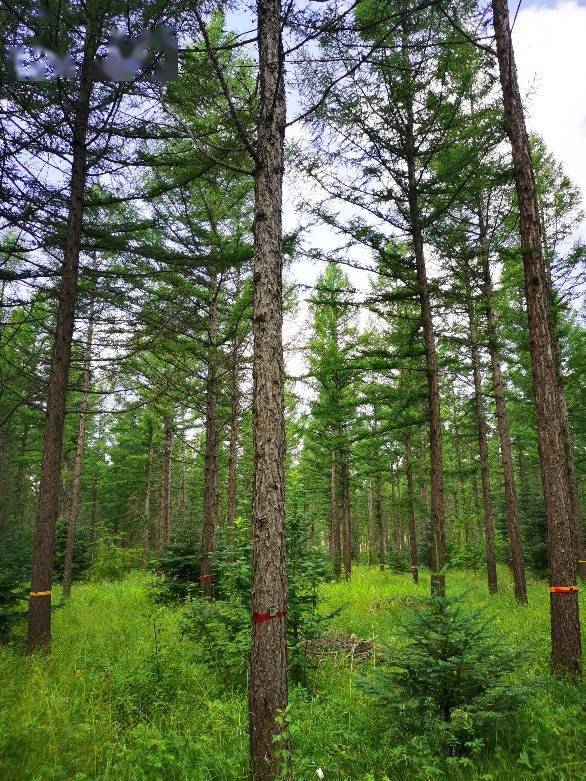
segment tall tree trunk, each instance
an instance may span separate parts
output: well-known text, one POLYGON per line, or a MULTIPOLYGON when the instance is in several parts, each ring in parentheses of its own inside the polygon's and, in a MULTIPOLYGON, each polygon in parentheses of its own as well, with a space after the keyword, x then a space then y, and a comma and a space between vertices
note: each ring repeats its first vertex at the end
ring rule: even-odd
POLYGON ((361 525, 359 518, 361 518, 362 514, 361 512, 357 511, 353 505, 351 491, 349 490, 350 497, 349 504, 349 516, 351 520, 350 524, 351 538, 351 557, 354 562, 360 563, 361 557, 360 533, 361 525))
POLYGON ((394 465, 391 463, 389 470, 390 474, 389 482, 390 486, 390 505, 391 509, 390 518, 390 535, 391 547, 398 551, 400 547, 399 532, 396 506, 395 485, 395 474, 394 465))
MULTIPOLYGON (((90 514, 90 538, 92 546, 95 544, 97 536, 98 501, 99 473, 96 469, 93 476, 92 485, 91 516, 90 514)), ((102 417, 100 414, 97 421, 97 430, 96 434, 98 442, 102 440, 102 417)))
POLYGON ((368 498, 368 528, 369 550, 369 564, 371 565, 376 562, 376 518, 374 506, 374 495, 372 478, 369 478, 368 483, 368 498))
POLYGON ((409 521, 409 538, 411 562, 411 570, 414 582, 418 584, 418 564, 417 541, 416 522, 414 492, 414 486, 412 466, 412 454, 411 439, 409 435, 405 439, 405 466, 408 495, 409 521))
POLYGON ((431 589, 433 593, 441 596, 445 595, 445 577, 443 570, 445 563, 445 525, 443 483, 443 461, 440 404, 439 371, 435 343, 433 321, 425 263, 424 248, 418 208, 415 166, 412 162, 409 166, 410 194, 410 215, 418 284, 426 361, 431 479, 431 589))
POLYGON ((9 481, 10 449, 11 440, 10 431, 10 421, 6 421, 0 428, 0 536, 5 535, 9 503, 9 481))
POLYGON ((273 740, 284 728, 275 719, 285 710, 288 700, 286 626, 287 595, 285 557, 284 508, 284 375, 282 341, 282 185, 284 162, 284 139, 286 110, 280 0, 257 0, 259 61, 260 109, 257 138, 255 193, 254 246, 253 386, 254 459, 252 599, 252 636, 249 693, 249 724, 251 767, 254 781, 273 780, 279 771, 279 755, 288 744, 273 740))
POLYGON ((584 535, 580 501, 580 497, 574 453, 574 440, 568 414, 563 379, 560 368, 558 370, 558 385, 560 393, 560 418, 564 451, 570 511, 575 553, 576 558, 580 560, 579 570, 586 577, 586 566, 583 560, 585 558, 586 548, 584 544, 584 535))
POLYGON ((71 589, 74 551, 76 529, 79 516, 81 495, 81 481, 85 443, 85 436, 89 405, 89 396, 91 380, 91 366, 94 320, 94 298, 92 294, 89 312, 84 365, 83 382, 78 433, 73 471, 73 480, 64 560, 63 591, 64 597, 69 598, 71 589))
MULTIPOLYGON (((441 596, 445 595, 445 577, 443 570, 445 563, 445 515, 443 485, 443 463, 439 373, 432 313, 424 250, 424 240, 420 214, 413 110, 412 105, 407 107, 406 139, 409 219, 415 259, 417 283, 418 283, 424 346, 426 362, 431 479, 431 550, 430 563, 432 572, 431 577, 431 592, 441 596)), ((408 47, 403 43, 403 56, 406 68, 405 78, 409 79, 411 66, 408 47)))
POLYGON ((472 476, 472 493, 474 501, 474 506, 478 536, 481 537, 483 533, 483 528, 481 520, 481 510, 480 495, 478 483, 478 475, 477 470, 475 467, 472 476))
MULTIPOLYGON (((560 405, 560 421, 565 458, 564 460, 566 471, 572 528, 576 559, 581 560, 585 558, 581 555, 583 547, 583 531, 578 482, 574 454, 574 443, 565 396, 564 378, 562 373, 560 355, 561 351, 560 338, 557 318, 555 294, 553 287, 550 257, 548 246, 543 210, 540 210, 541 235, 543 246, 544 265, 549 304, 548 310, 550 330, 555 363, 560 405)), ((578 561, 578 571, 584 573, 586 569, 583 561, 578 561)))
POLYGON ((208 342, 206 400, 206 433, 205 456, 204 511, 202 535, 202 552, 200 578, 203 595, 211 599, 213 592, 212 555, 215 543, 218 508, 218 443, 217 400, 217 302, 218 292, 217 273, 215 269, 210 272, 208 315, 208 342))
POLYGON ((401 551, 404 546, 404 532, 402 515, 400 511, 400 492, 399 475, 395 468, 394 464, 391 464, 390 471, 391 501, 394 546, 397 551, 401 551))
POLYGON ((25 482, 26 470, 26 452, 28 443, 29 425, 25 424, 21 437, 19 457, 15 484, 14 505, 14 523, 16 528, 21 527, 24 521, 26 513, 26 486, 25 482))
POLYGON ((458 476, 455 481, 457 485, 457 490, 459 498, 458 503, 458 516, 461 508, 463 513, 462 517, 463 523, 464 541, 467 546, 470 542, 471 538, 470 519, 469 507, 466 502, 466 494, 463 490, 462 485, 462 464, 461 441, 459 428, 456 420, 453 427, 454 447, 458 476))
POLYGON ((184 434, 182 439, 181 458, 181 478, 179 498, 179 516, 181 524, 181 528, 184 533, 187 528, 187 445, 184 434))
POLYGON ((417 462, 417 477, 418 499, 418 510, 424 520, 428 518, 430 514, 429 505, 427 490, 428 483, 427 466, 425 459, 425 453, 424 436, 418 437, 417 462))
POLYGON ((538 438, 544 499, 548 526, 552 660, 554 670, 578 677, 581 667, 581 642, 574 545, 570 501, 568 494, 562 426, 560 419, 560 396, 549 324, 547 284, 540 239, 540 218, 532 163, 518 83, 510 30, 507 0, 492 0, 495 34, 507 129, 511 143, 520 220, 519 224, 524 265, 529 339, 537 417, 538 438))
POLYGON ((347 452, 344 450, 341 454, 341 460, 340 473, 342 488, 342 541, 343 553, 344 573, 346 580, 349 580, 351 573, 351 561, 352 557, 351 540, 350 494, 348 458, 347 452))
POLYGON ((341 573, 341 533, 339 507, 339 485, 338 454, 336 450, 332 450, 332 459, 330 489, 330 555, 332 560, 333 570, 335 577, 340 577, 341 573))
POLYGON ((488 345, 491 364, 493 388, 495 400, 505 498, 505 504, 515 595, 517 600, 522 603, 527 603, 526 580, 523 547, 520 531, 518 508, 513 465, 511 441, 505 399, 494 312, 492 305, 492 286, 488 256, 485 254, 483 271, 484 279, 483 292, 488 334, 488 345))
MULTIPOLYGON (((239 348, 237 331, 235 329, 231 351, 231 402, 228 470, 228 501, 227 524, 230 528, 234 526, 236 511, 237 485, 238 443, 238 433, 240 409, 240 390, 239 375, 240 371, 239 360, 239 348)), ((236 301, 240 294, 240 274, 237 270, 235 297, 236 301)))
POLYGON ((382 492, 381 478, 380 471, 377 471, 375 485, 376 510, 377 514, 379 530, 379 565, 380 571, 385 571, 386 550, 387 538, 386 522, 382 492))
POLYGON ((172 499, 171 473, 172 461, 173 432, 172 421, 166 417, 163 424, 163 475, 161 495, 159 545, 166 545, 170 543, 171 529, 172 499))
POLYGON ((95 44, 89 33, 81 73, 80 93, 76 104, 73 126, 72 162, 68 216, 51 368, 48 385, 44 440, 41 466, 38 507, 35 524, 29 604, 27 647, 29 653, 37 650, 49 653, 51 641, 51 586, 53 570, 56 526, 59 506, 61 455, 72 338, 74 324, 87 162, 87 137, 91 88, 89 69, 95 44))
POLYGON ((151 523, 150 501, 151 497, 153 459, 153 431, 150 419, 148 422, 148 454, 146 468, 145 490, 143 510, 142 549, 142 566, 145 571, 148 565, 149 543, 149 535, 151 523))
POLYGON ((466 299, 469 324, 469 333, 473 375, 475 402, 477 435, 481 477, 484 514, 486 545, 488 588, 490 593, 497 593, 498 589, 494 542, 494 518, 491 494, 486 416, 482 386, 482 381, 475 311, 468 276, 467 282, 466 299))

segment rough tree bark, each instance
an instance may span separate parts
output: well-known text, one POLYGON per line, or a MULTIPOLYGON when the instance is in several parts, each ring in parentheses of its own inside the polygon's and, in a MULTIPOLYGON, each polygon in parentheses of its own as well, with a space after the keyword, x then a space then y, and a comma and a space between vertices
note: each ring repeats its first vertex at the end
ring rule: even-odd
POLYGON ((440 403, 439 370, 435 343, 435 339, 424 252, 423 234, 421 228, 418 204, 416 171, 413 158, 408 164, 410 217, 419 293, 426 361, 431 481, 431 549, 430 564, 432 572, 431 579, 431 592, 441 596, 445 595, 445 577, 443 570, 445 563, 445 522, 443 484, 443 460, 440 403))
POLYGON ((249 724, 251 771, 255 781, 273 780, 281 768, 277 748, 287 749, 286 743, 273 740, 284 728, 276 721, 288 703, 286 624, 287 598, 284 520, 284 376, 282 334, 282 191, 286 110, 280 0, 257 0, 259 64, 260 107, 257 137, 255 182, 253 331, 254 341, 253 368, 254 473, 253 504, 252 630, 249 694, 249 724))
POLYGON ((338 457, 336 449, 332 453, 331 479, 330 486, 330 554, 332 561, 333 570, 335 577, 340 577, 341 573, 341 531, 338 499, 339 495, 338 457))
POLYGON ((83 382, 77 442, 74 460, 72 489, 64 561, 63 588, 63 595, 67 599, 70 595, 72 580, 73 560, 76 529, 79 517, 81 493, 81 481, 85 440, 85 436, 89 405, 89 396, 91 380, 91 367, 94 321, 94 300, 93 295, 90 302, 83 375, 83 382))
POLYGON ((166 545, 170 543, 171 529, 172 499, 171 473, 172 459, 173 434, 172 421, 165 416, 163 423, 163 475, 161 491, 160 525, 159 540, 159 545, 166 545))
POLYGON ((454 514, 456 519, 462 519, 463 523, 463 527, 464 539, 467 545, 469 540, 468 515, 464 489, 462 483, 462 462, 461 453, 460 434, 456 408, 454 405, 453 412, 453 417, 452 436, 454 447, 455 462, 454 489, 454 514))
MULTIPOLYGON (((230 528, 234 526, 236 511, 237 485, 238 445, 238 433, 240 409, 240 387, 239 376, 240 372, 238 335, 235 329, 231 349, 231 401, 228 469, 228 493, 227 524, 230 528)), ((235 300, 240 296, 240 274, 237 269, 236 279, 235 300)))
POLYGON ((520 531, 517 497, 515 483, 511 441, 505 399, 494 311, 492 305, 492 285, 488 255, 485 254, 483 273, 484 280, 483 291, 488 338, 488 346, 491 363, 493 390, 496 408, 497 426, 499 436, 501 463, 504 484, 505 504, 515 595, 517 600, 522 603, 527 603, 526 580, 523 547, 520 531))
POLYGON ((381 572, 385 570, 386 549, 387 541, 386 519, 384 512, 384 507, 382 495, 381 474, 377 472, 375 480, 375 491, 376 509, 379 531, 379 566, 381 572))
POLYGON ((415 508, 414 487, 412 464, 412 454, 411 439, 408 435, 405 439, 405 466, 408 495, 409 521, 409 536, 411 563, 411 570, 414 582, 418 584, 418 564, 417 543, 416 520, 415 508))
POLYGON ((148 565, 149 543, 149 534, 151 522, 150 504, 152 483, 153 451, 153 434, 152 423, 149 419, 148 424, 148 454, 146 468, 145 491, 143 511, 142 548, 142 566, 145 571, 148 565))
POLYGON ((473 375, 477 435, 481 477, 485 529, 488 585, 489 593, 497 593, 498 587, 494 543, 494 518, 491 494, 486 416, 483 392, 476 318, 470 287, 468 270, 466 297, 467 312, 469 324, 469 336, 473 375))
POLYGON ((204 507, 202 535, 202 552, 200 574, 200 581, 203 595, 211 599, 213 593, 212 566, 212 554, 215 543, 218 508, 218 448, 217 395, 217 298, 218 294, 217 273, 213 268, 210 274, 208 298, 208 342, 206 396, 206 431, 205 456, 204 507))
POLYGON ((349 469, 347 451, 342 451, 341 456, 340 475, 342 491, 342 543, 343 553, 344 573, 346 580, 350 579, 352 566, 351 529, 350 501, 349 469))
POLYGON ((583 560, 583 531, 578 480, 574 455, 574 439, 568 413, 565 395, 565 386, 560 357, 561 350, 560 337, 556 315, 556 302, 552 279, 552 273, 543 213, 541 209, 540 219, 545 275, 547 286, 549 307, 548 308, 550 331, 556 369, 556 377, 558 385, 560 409, 560 420, 565 458, 565 463, 575 555, 578 560, 578 570, 583 576, 586 571, 586 566, 583 560))
POLYGON ((368 490, 367 502, 368 500, 368 529, 369 551, 369 565, 375 564, 376 560, 376 517, 374 507, 374 495, 372 482, 372 478, 369 478, 367 492, 368 490))
POLYGON ((95 43, 88 38, 81 73, 80 91, 75 106, 72 146, 72 161, 68 215, 51 368, 48 384, 44 440, 41 466, 38 507, 35 524, 28 618, 27 649, 29 653, 36 651, 50 652, 51 636, 51 585, 53 570, 56 525, 59 507, 60 472, 66 399, 75 311, 87 165, 87 137, 92 83, 89 74, 95 43))
MULTIPOLYGON (((445 576, 443 572, 445 561, 445 515, 443 481, 443 463, 439 371, 424 248, 424 240, 419 201, 418 174, 416 164, 415 124, 412 104, 407 109, 407 120, 405 130, 405 147, 407 167, 407 188, 410 228, 416 267, 416 276, 418 284, 427 378, 427 402, 428 408, 431 482, 431 521, 430 528, 431 544, 430 564, 432 572, 431 577, 431 592, 441 596, 445 595, 445 576)), ((407 73, 411 67, 408 49, 404 44, 403 55, 407 73)))
POLYGON ((552 664, 553 670, 578 677, 581 670, 581 640, 570 500, 568 492, 562 425, 560 419, 560 397, 556 374, 555 359, 549 325, 547 283, 541 245, 539 210, 532 163, 521 98, 518 85, 510 28, 507 0, 492 0, 493 17, 507 130, 511 144, 519 213, 519 225, 524 267, 529 339, 537 417, 538 438, 544 499, 548 530, 552 664))

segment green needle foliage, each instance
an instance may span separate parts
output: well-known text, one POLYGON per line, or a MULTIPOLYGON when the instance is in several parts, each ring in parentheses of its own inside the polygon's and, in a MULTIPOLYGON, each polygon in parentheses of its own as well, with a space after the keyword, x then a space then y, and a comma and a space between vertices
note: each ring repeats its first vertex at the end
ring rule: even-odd
POLYGON ((24 601, 28 595, 27 580, 30 575, 30 552, 28 540, 19 535, 13 534, 0 541, 0 644, 7 642, 11 628, 16 623, 22 619, 24 601))
POLYGON ((441 719, 444 723, 443 733, 447 736, 449 746, 461 749, 479 734, 519 707, 527 689, 513 684, 507 677, 518 668, 520 654, 504 646, 480 610, 474 611, 465 608, 462 595, 445 597, 434 596, 410 609, 402 627, 407 639, 406 646, 383 667, 366 686, 375 696, 419 720, 431 716, 431 720, 441 719))
POLYGON ((174 543, 165 547, 154 561, 155 572, 160 576, 155 587, 156 600, 162 602, 170 602, 186 599, 199 582, 200 566, 200 553, 191 545, 180 543, 174 543))

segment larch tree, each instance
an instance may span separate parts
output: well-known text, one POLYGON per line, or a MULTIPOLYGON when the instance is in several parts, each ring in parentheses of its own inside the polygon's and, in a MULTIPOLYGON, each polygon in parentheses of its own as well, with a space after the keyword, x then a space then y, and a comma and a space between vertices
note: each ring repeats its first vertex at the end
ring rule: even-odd
POLYGON ((284 377, 282 331, 283 311, 282 272, 283 265, 282 216, 286 108, 281 0, 257 0, 258 54, 260 101, 254 158, 255 172, 253 331, 254 346, 253 363, 254 484, 253 497, 252 628, 249 692, 249 724, 251 767, 254 781, 276 778, 280 754, 274 737, 283 729, 276 719, 286 710, 288 700, 286 627, 287 591, 285 566, 284 427, 284 377))
POLYGON ((570 497, 568 490, 561 411, 561 393, 557 377, 550 321, 547 281, 542 249, 541 222, 528 136, 517 76, 506 0, 492 0, 493 18, 506 123, 511 146, 519 213, 519 227, 522 249, 530 349, 536 407, 542 482, 548 528, 552 661, 553 670, 578 677, 581 670, 581 641, 574 544, 570 497))
MULTIPOLYGON (((27 3, 11 2, 5 20, 10 42, 19 46, 33 38, 48 50, 69 51, 70 57, 58 67, 55 61, 44 73, 52 78, 38 85, 34 99, 28 87, 17 80, 3 80, 3 125, 12 179, 6 188, 14 193, 21 192, 20 169, 24 162, 29 197, 11 199, 2 203, 2 216, 8 225, 21 224, 24 245, 42 247, 49 255, 56 250, 62 258, 59 269, 58 306, 55 320, 52 359, 48 378, 44 441, 34 542, 29 606, 28 651, 50 651, 51 588, 66 400, 80 261, 83 242, 88 177, 106 171, 112 159, 128 159, 127 151, 121 148, 114 127, 120 116, 118 110, 133 79, 112 85, 95 62, 101 46, 123 7, 119 4, 102 4, 96 1, 80 7, 53 2, 46 3, 43 14, 30 15, 27 3), (45 158, 53 177, 29 162, 39 153, 45 158), (37 128, 30 136, 31 143, 25 149, 21 143, 22 132, 31 127, 37 128), (70 79, 73 69, 77 79, 70 79)), ((125 17, 131 32, 161 19, 160 3, 125 4, 125 17)), ((36 68, 44 71, 36 53, 29 50, 25 57, 29 79, 36 68)))
MULTIPOLYGON (((384 225, 390 234, 398 231, 409 237, 412 258, 404 261, 415 272, 426 361, 431 482, 432 591, 441 594, 445 593, 445 519, 441 416, 440 411, 440 376, 434 320, 435 283, 430 281, 426 245, 433 223, 447 210, 470 170, 471 160, 464 152, 456 159, 452 147, 456 127, 462 133, 469 119, 461 109, 473 73, 480 67, 473 45, 453 29, 443 13, 433 5, 412 9, 403 3, 391 17, 385 17, 382 4, 375 2, 360 5, 357 15, 357 37, 344 33, 325 42, 324 48, 332 64, 358 62, 351 79, 329 89, 326 100, 314 120, 313 143, 319 151, 305 166, 325 196, 314 211, 343 234, 361 242, 369 224, 384 225), (339 220, 327 206, 340 200, 354 207, 358 216, 349 221, 339 220), (335 167, 341 149, 348 163, 342 171, 335 167), (377 44, 368 57, 359 54, 371 41, 377 44), (447 160, 441 176, 436 174, 438 160, 447 160)), ((326 64, 324 73, 308 74, 307 85, 316 89, 332 78, 326 64)), ((454 17, 466 17, 466 8, 454 8, 454 17)))

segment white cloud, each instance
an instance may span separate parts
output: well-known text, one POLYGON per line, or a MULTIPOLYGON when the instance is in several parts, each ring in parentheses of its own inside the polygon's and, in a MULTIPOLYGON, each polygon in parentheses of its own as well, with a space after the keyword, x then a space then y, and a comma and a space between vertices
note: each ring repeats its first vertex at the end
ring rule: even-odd
MULTIPOLYGON (((514 27, 513 36, 520 85, 523 92, 530 92, 527 104, 527 121, 529 129, 540 133, 551 151, 563 164, 565 171, 580 188, 586 200, 586 6, 571 0, 558 0, 553 7, 522 7, 514 27)), ((577 229, 586 239, 586 222, 577 229)))

